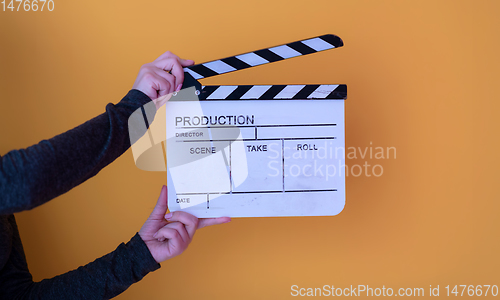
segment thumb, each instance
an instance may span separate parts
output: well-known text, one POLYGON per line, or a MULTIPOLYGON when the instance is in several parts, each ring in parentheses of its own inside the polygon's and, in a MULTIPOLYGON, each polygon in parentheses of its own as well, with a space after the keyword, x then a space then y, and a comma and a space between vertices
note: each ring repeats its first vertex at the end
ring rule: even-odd
POLYGON ((164 215, 165 215, 168 208, 168 199, 167 186, 163 185, 161 192, 156 205, 152 212, 150 216, 150 218, 157 219, 164 219, 164 215))

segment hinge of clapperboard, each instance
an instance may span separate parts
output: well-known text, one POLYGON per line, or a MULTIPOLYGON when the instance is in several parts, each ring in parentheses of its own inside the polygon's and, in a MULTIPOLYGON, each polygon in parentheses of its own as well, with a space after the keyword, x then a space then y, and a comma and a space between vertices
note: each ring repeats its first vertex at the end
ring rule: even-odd
POLYGON ((239 85, 235 86, 225 85, 214 85, 202 86, 197 80, 274 62, 336 48, 343 46, 343 41, 338 36, 330 34, 320 36, 273 47, 263 49, 238 55, 203 63, 183 68, 186 74, 182 88, 195 87, 199 100, 208 100, 213 99, 222 100, 297 99, 346 99, 347 95, 347 86, 343 84, 327 85, 329 84, 303 85, 239 85))

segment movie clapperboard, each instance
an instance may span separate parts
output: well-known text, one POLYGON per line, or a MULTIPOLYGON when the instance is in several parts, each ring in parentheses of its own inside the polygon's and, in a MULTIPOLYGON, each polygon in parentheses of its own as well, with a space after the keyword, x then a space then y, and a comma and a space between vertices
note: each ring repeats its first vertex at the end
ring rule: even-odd
POLYGON ((312 216, 336 215, 341 212, 345 204, 344 139, 344 101, 347 95, 347 86, 342 84, 294 85, 231 85, 203 86, 196 80, 344 46, 340 37, 330 34, 186 67, 183 89, 173 95, 166 105, 166 152, 167 162, 168 204, 171 211, 182 210, 201 218, 226 216, 235 217, 312 216))

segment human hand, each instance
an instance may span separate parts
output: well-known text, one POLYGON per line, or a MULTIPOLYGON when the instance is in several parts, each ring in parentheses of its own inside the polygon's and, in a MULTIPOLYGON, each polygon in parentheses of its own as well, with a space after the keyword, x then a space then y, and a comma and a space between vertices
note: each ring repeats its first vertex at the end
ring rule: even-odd
POLYGON ((196 230, 207 226, 231 222, 231 218, 227 217, 200 219, 186 212, 178 211, 165 215, 168 208, 167 203, 167 187, 163 186, 156 205, 151 214, 140 230, 139 234, 147 246, 156 262, 160 263, 164 261, 180 254, 185 250, 191 241, 196 230))
POLYGON ((182 59, 170 52, 168 50, 154 61, 141 66, 139 73, 133 86, 133 88, 141 91, 153 100, 169 94, 175 91, 179 91, 181 89, 184 78, 184 72, 183 67, 189 66, 194 64, 194 61, 182 59))

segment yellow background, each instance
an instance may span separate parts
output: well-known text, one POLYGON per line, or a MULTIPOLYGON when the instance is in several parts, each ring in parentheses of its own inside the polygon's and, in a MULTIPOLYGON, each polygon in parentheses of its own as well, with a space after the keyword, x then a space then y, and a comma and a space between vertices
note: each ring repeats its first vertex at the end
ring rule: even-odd
MULTIPOLYGON (((327 217, 234 219, 231 223, 200 230, 185 254, 162 264, 161 268, 127 290, 117 299, 290 299, 290 286, 320 287, 326 284, 342 287, 361 284, 379 287, 406 288, 440 286, 466 284, 500 284, 499 161, 500 29, 498 1, 274 1, 69 1, 55 0, 54 12, 0 12, 0 89, 1 93, 0 154, 28 146, 67 130, 102 112, 108 102, 118 102, 132 86, 140 66, 168 50, 198 63, 328 33, 339 35, 346 45, 342 48, 207 79, 202 84, 290 84, 343 83, 348 85, 346 108, 346 147, 397 147, 397 157, 383 160, 360 158, 347 160, 348 165, 368 163, 383 165, 384 173, 379 177, 347 177, 347 205, 339 216, 327 217)), ((91 180, 41 207, 16 215, 31 270, 36 281, 66 272, 114 250, 119 243, 129 240, 140 228, 152 209, 166 177, 165 173, 145 172, 135 168, 130 150, 91 180)))

